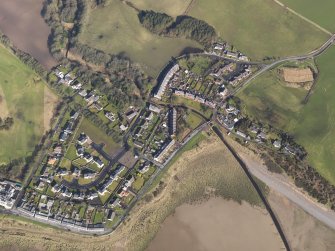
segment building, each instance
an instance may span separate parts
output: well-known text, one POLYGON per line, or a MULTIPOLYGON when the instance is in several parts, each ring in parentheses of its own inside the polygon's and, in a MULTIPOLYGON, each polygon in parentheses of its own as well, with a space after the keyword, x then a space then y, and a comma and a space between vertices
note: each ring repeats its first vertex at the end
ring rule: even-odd
POLYGON ((88 138, 86 134, 82 133, 81 133, 78 138, 78 140, 77 140, 80 145, 81 145, 85 144, 88 140, 88 138))
POLYGON ((98 157, 94 157, 93 160, 96 165, 100 168, 102 168, 104 165, 103 161, 98 157))
POLYGON ((155 98, 160 99, 162 98, 162 96, 164 93, 170 80, 177 71, 178 73, 179 69, 180 69, 178 64, 175 64, 168 72, 165 76, 157 91, 154 96, 155 98))
POLYGON ((246 138, 246 134, 240 131, 237 131, 236 134, 241 137, 244 138, 246 138))
POLYGON ((78 94, 82 97, 86 97, 88 95, 87 90, 83 89, 84 90, 81 90, 78 94))
POLYGON ((126 113, 126 117, 128 121, 129 122, 130 122, 135 118, 138 113, 136 111, 133 111, 129 112, 127 115, 126 113))
POLYGON ((151 111, 159 114, 161 110, 161 109, 154 105, 150 104, 149 106, 149 110, 151 111))
POLYGON ((122 124, 121 124, 119 128, 120 128, 121 131, 126 131, 128 128, 128 126, 126 126, 122 124))
POLYGON ((170 135, 174 135, 176 134, 176 130, 177 116, 177 110, 175 108, 171 108, 173 109, 170 109, 169 114, 169 131, 170 135))
POLYGON ((139 165, 138 171, 142 174, 146 173, 150 168, 150 164, 147 162, 143 163, 140 167, 139 165))
POLYGON ((59 140, 62 142, 64 142, 68 139, 69 135, 69 134, 64 131, 60 133, 59 140))
POLYGON ((6 208, 7 209, 11 209, 13 206, 18 195, 21 190, 21 186, 13 182, 7 181, 0 181, 0 206, 2 206, 6 208))
POLYGON ((106 118, 113 122, 114 120, 115 122, 115 117, 114 113, 110 112, 106 112, 105 115, 106 118))
POLYGON ((91 154, 86 152, 86 154, 85 152, 83 156, 84 158, 87 163, 92 161, 93 159, 92 155, 91 154))
POLYGON ((76 155, 80 157, 83 157, 84 153, 84 147, 83 147, 80 145, 79 144, 76 148, 76 155))
POLYGON ((277 140, 273 142, 273 146, 276 148, 281 148, 281 141, 279 140, 277 140))
POLYGON ((173 139, 166 145, 167 146, 163 148, 160 153, 155 156, 154 159, 156 161, 162 163, 166 154, 170 151, 175 144, 175 140, 173 139))

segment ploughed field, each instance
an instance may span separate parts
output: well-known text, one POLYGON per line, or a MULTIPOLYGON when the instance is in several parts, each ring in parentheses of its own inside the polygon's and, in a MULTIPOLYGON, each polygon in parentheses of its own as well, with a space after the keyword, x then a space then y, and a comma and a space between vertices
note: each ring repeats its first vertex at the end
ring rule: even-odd
POLYGON ((8 163, 10 160, 26 156, 34 150, 34 146, 38 143, 48 124, 51 118, 52 114, 50 110, 52 111, 56 100, 54 94, 49 91, 40 77, 2 46, 0 46, 0 117, 3 118, 8 116, 14 118, 14 125, 8 130, 4 130, 0 131, 0 163, 8 163))
POLYGON ((238 95, 244 101, 246 111, 251 115, 271 124, 276 127, 283 129, 293 135, 299 144, 305 147, 308 153, 308 159, 312 166, 335 186, 335 169, 333 164, 335 161, 335 123, 334 119, 335 109, 335 101, 334 97, 335 89, 334 81, 335 77, 334 63, 335 57, 335 47, 332 47, 315 61, 319 69, 319 73, 316 85, 306 105, 302 103, 307 92, 307 90, 288 87, 280 83, 276 70, 271 71, 264 74, 255 80, 238 95))

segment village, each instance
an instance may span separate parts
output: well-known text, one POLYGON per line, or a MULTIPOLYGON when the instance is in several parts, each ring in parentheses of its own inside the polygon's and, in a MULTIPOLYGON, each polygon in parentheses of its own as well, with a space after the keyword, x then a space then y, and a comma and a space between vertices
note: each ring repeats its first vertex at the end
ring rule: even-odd
POLYGON ((85 84, 63 65, 55 68, 52 76, 60 88, 71 95, 73 100, 60 117, 59 126, 52 134, 50 147, 29 184, 25 189, 9 181, 2 181, 0 203, 7 209, 14 208, 20 214, 40 221, 81 232, 103 233, 114 230, 125 218, 134 205, 149 188, 153 182, 179 150, 193 137, 208 127, 209 123, 218 123, 233 137, 246 143, 253 141, 258 144, 264 144, 289 154, 298 155, 303 153, 299 147, 284 140, 278 132, 257 122, 250 121, 241 113, 238 101, 230 95, 235 89, 240 87, 258 68, 254 65, 247 63, 248 59, 240 53, 224 52, 223 45, 215 44, 212 53, 235 59, 234 61, 225 58, 213 59, 209 56, 198 56, 188 59, 171 62, 163 72, 162 76, 152 94, 143 107, 131 106, 121 109, 109 102, 105 94, 85 84))

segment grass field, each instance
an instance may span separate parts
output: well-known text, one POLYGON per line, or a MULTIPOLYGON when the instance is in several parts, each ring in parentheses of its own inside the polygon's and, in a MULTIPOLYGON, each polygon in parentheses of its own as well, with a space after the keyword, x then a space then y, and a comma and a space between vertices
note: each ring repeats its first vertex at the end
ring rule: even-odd
MULTIPOLYGON (((29 154, 33 151, 34 147, 39 141, 44 131, 44 116, 47 109, 52 109, 52 106, 44 108, 44 104, 45 100, 44 95, 45 84, 41 81, 37 75, 6 49, 0 45, 0 117, 10 116, 14 118, 14 126, 8 131, 0 131, 0 140, 1 144, 0 151, 0 163, 6 163, 12 159, 23 157, 29 154)), ((49 96, 54 94, 48 92, 49 96)))
POLYGON ((245 101, 247 112, 255 117, 270 122, 276 127, 280 127, 289 132, 295 137, 298 143, 305 147, 308 153, 308 159, 312 166, 323 176, 335 185, 335 169, 333 165, 335 161, 335 100, 333 95, 335 92, 335 84, 334 86, 335 73, 333 64, 335 57, 335 47, 333 47, 315 61, 320 69, 318 81, 315 89, 307 104, 302 106, 301 101, 306 91, 294 89, 278 85, 278 81, 272 72, 264 75, 256 80, 238 95, 245 101))
POLYGON ((279 0, 281 2, 295 11, 316 23, 332 32, 335 32, 335 17, 333 11, 335 8, 335 1, 331 0, 324 0, 320 1, 310 0, 279 0))
MULTIPOLYGON (((140 63, 145 71, 152 76, 157 76, 163 66, 174 56, 179 55, 182 50, 187 47, 200 47, 200 45, 190 40, 173 38, 166 38, 155 35, 150 32, 140 24, 135 10, 118 0, 111 0, 108 6, 101 8, 90 10, 84 26, 79 38, 81 42, 98 49, 111 53, 124 53, 130 57, 133 61, 140 63)), ((148 4, 143 1, 137 1, 138 3, 142 2, 146 6, 156 5, 163 9, 164 2, 167 6, 167 1, 151 1, 148 4)))
POLYGON ((102 143, 105 145, 104 148, 105 151, 110 154, 114 154, 119 148, 120 150, 120 145, 114 141, 112 137, 105 134, 102 130, 97 127, 91 122, 87 119, 85 117, 82 121, 78 130, 79 134, 83 132, 90 137, 91 140, 97 144, 101 144, 102 143))
POLYGON ((265 73, 256 79, 240 93, 237 95, 243 100, 245 104, 244 110, 253 117, 274 125, 284 130, 288 130, 293 129, 299 116, 299 111, 303 108, 302 102, 307 94, 305 89, 292 88, 285 86, 282 82, 276 69, 275 69, 265 73))
POLYGON ((130 0, 129 2, 133 3, 137 8, 144 10, 153 10, 159 12, 163 12, 169 15, 174 16, 182 15, 187 8, 187 7, 191 2, 191 0, 159 0, 161 1, 153 0, 130 0))
POLYGON ((197 0, 193 6, 189 14, 190 15, 206 21, 215 27, 220 36, 253 59, 258 60, 262 59, 267 56, 271 56, 280 57, 289 55, 302 54, 311 51, 327 40, 328 35, 300 18, 286 11, 277 4, 269 0, 237 0, 233 1, 229 0, 197 0))

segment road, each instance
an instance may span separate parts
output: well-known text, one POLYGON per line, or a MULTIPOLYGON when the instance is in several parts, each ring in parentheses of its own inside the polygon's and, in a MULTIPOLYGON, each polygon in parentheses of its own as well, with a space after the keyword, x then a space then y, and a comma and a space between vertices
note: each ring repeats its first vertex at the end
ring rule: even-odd
POLYGON ((335 40, 335 34, 334 34, 320 47, 317 49, 307 54, 298 56, 292 56, 283 58, 275 61, 262 67, 261 69, 249 78, 242 84, 231 93, 230 94, 231 96, 236 94, 237 93, 244 87, 248 85, 249 83, 260 75, 274 67, 282 63, 293 61, 298 61, 302 60, 311 59, 319 56, 324 52, 331 46, 334 44, 335 40))

